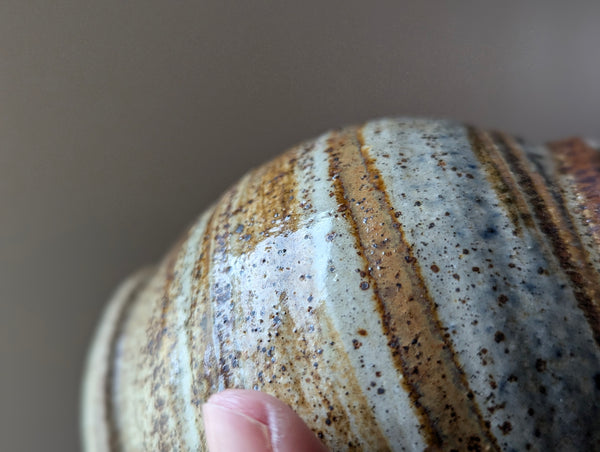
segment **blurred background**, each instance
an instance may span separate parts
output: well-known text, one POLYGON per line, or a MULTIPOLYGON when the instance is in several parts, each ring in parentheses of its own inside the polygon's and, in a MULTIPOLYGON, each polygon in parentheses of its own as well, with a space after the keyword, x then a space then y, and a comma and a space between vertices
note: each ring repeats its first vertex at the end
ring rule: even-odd
POLYGON ((0 451, 78 451, 78 408, 83 359, 101 310, 117 284, 136 268, 157 261, 188 224, 243 173, 298 142, 333 127, 387 115, 450 117, 516 134, 535 142, 575 135, 600 138, 600 1, 411 2, 233 1, 24 1, 2 0, 0 10, 0 451))

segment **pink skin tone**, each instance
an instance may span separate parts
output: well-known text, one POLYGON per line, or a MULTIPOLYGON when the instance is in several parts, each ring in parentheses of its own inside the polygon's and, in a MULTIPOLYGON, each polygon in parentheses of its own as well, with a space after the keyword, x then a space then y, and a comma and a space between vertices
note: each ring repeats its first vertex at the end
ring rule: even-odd
POLYGON ((203 415, 208 447, 211 452, 326 452, 327 450, 297 414, 288 406, 274 397, 257 391, 234 389, 229 389, 212 396, 203 406, 203 415))

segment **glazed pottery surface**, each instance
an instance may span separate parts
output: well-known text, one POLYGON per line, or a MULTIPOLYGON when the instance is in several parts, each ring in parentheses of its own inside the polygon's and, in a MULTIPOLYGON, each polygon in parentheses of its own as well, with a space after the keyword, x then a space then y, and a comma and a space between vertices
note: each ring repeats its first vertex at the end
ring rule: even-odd
POLYGON ((546 145, 530 145, 500 133, 484 131, 449 121, 400 118, 378 120, 334 131, 300 145, 245 176, 197 220, 158 267, 139 273, 123 284, 107 308, 90 353, 83 399, 83 435, 87 451, 198 450, 204 447, 201 405, 211 394, 230 387, 268 391, 292 406, 331 450, 600 450, 600 151, 579 138, 546 145))

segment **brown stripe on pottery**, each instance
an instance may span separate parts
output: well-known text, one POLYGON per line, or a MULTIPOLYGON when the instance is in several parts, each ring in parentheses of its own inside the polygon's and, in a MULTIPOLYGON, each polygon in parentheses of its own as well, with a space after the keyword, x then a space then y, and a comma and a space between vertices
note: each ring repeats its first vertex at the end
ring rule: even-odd
POLYGON ((258 242, 281 230, 292 231, 297 228, 298 214, 304 206, 299 206, 296 193, 297 183, 294 173, 294 167, 302 148, 296 147, 275 159, 267 165, 262 166, 252 171, 245 179, 245 189, 239 192, 239 197, 229 214, 229 218, 223 218, 229 225, 228 229, 234 239, 230 241, 230 252, 236 255, 251 251, 258 242))
POLYGON ((488 134, 473 127, 467 127, 467 133, 470 144, 474 154, 484 169, 491 185, 495 191, 513 225, 515 234, 520 236, 522 232, 519 218, 529 228, 534 227, 534 223, 526 202, 522 194, 518 185, 512 176, 510 169, 499 154, 498 150, 488 134))
POLYGON ((103 419, 107 427, 108 433, 108 442, 107 446, 109 451, 117 451, 121 449, 120 430, 117 421, 115 410, 115 367, 119 361, 118 350, 117 346, 123 333, 124 326, 132 307, 138 296, 147 285, 148 278, 141 278, 131 289, 122 305, 115 324, 114 330, 110 338, 108 346, 109 353, 107 362, 108 366, 104 382, 104 389, 105 419, 103 419))
POLYGON ((551 143, 548 146, 553 152, 559 166, 559 172, 572 178, 575 192, 581 199, 576 207, 582 216, 586 219, 585 223, 597 246, 600 250, 600 150, 594 149, 583 140, 576 138, 551 143))
POLYGON ((404 238, 401 225, 395 220, 392 207, 387 199, 384 182, 369 157, 367 149, 361 146, 360 131, 351 128, 332 133, 329 139, 330 174, 334 181, 335 194, 343 214, 354 229, 359 251, 363 257, 379 307, 384 330, 397 367, 404 376, 403 383, 413 403, 413 407, 422 424, 422 433, 430 447, 447 449, 500 450, 495 439, 481 417, 463 372, 437 317, 435 305, 421 276, 416 259, 404 238))
POLYGON ((583 312, 593 333, 596 343, 600 346, 600 308, 597 303, 600 296, 600 279, 588 261, 583 246, 574 230, 569 217, 564 212, 564 207, 558 205, 547 188, 542 177, 536 173, 529 171, 526 158, 523 151, 513 139, 502 133, 497 133, 493 135, 502 154, 516 176, 522 191, 526 196, 538 222, 540 229, 547 237, 553 249, 554 254, 565 273, 569 278, 579 307, 583 312))

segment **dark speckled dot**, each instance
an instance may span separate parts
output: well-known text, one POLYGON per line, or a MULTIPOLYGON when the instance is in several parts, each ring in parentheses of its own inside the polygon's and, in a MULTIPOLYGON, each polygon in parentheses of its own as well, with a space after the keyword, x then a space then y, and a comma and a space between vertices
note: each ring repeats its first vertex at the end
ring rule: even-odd
POLYGON ((491 226, 482 231, 481 236, 484 239, 490 239, 495 236, 498 232, 496 228, 492 226, 491 226))
POLYGON ((541 359, 537 359, 535 365, 536 369, 538 372, 542 372, 546 370, 546 361, 541 359))
POLYGON ((385 389, 381 387, 377 389, 377 394, 379 394, 380 395, 385 393, 385 389))
POLYGON ((505 336, 503 332, 497 330, 494 336, 495 342, 499 343, 505 340, 505 336))
POLYGON ((503 424, 498 426, 504 435, 508 434, 512 430, 512 426, 510 422, 509 421, 505 421, 503 424))
POLYGON ((368 282, 364 281, 362 281, 359 286, 361 290, 365 290, 369 289, 370 286, 368 282))

